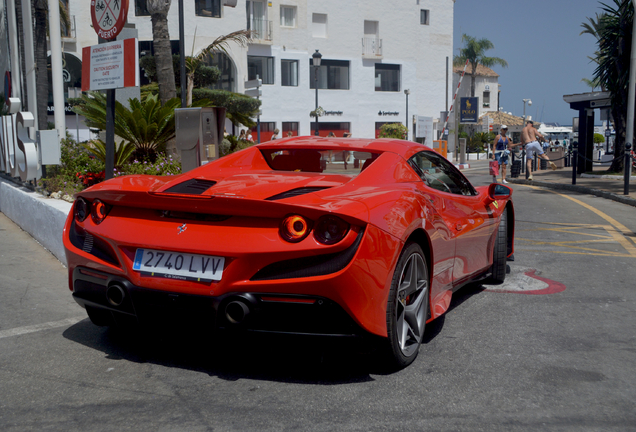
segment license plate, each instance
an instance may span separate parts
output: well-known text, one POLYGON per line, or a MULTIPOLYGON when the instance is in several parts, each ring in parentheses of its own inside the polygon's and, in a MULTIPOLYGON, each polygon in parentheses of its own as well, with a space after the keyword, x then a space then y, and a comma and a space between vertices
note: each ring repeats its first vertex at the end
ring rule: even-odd
POLYGON ((217 281, 221 280, 224 266, 224 257, 213 256, 145 249, 139 248, 136 252, 133 265, 133 269, 140 272, 145 275, 162 277, 180 280, 209 281, 217 281))

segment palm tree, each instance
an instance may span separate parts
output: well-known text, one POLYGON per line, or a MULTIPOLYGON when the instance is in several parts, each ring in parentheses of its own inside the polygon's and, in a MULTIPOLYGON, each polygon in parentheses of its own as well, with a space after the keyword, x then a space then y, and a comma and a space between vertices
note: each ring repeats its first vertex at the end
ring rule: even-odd
POLYGON ((151 14, 154 53, 156 61, 157 73, 159 88, 159 96, 162 104, 175 97, 176 97, 176 88, 169 35, 167 15, 171 5, 171 0, 147 0, 146 4, 148 12, 151 14))
MULTIPOLYGON (((581 34, 588 33, 594 35, 597 39, 598 49, 594 60, 597 64, 594 74, 593 80, 610 92, 611 102, 611 110, 616 132, 615 155, 623 154, 626 136, 628 91, 632 32, 632 26, 634 15, 634 9, 631 0, 614 0, 614 7, 602 3, 604 12, 600 17, 597 13, 597 23, 588 18, 591 24, 583 23, 584 30, 581 34)), ((610 171, 622 172, 624 159, 616 158, 612 163, 610 171)))
MULTIPOLYGON (((195 57, 194 52, 194 42, 193 47, 192 56, 186 58, 187 82, 187 99, 186 103, 189 107, 192 103, 192 91, 194 87, 194 80, 196 71, 201 62, 205 60, 207 56, 214 53, 221 52, 228 54, 227 51, 230 42, 235 42, 244 48, 251 39, 252 32, 249 30, 238 30, 226 35, 219 36, 212 43, 202 50, 195 57)), ((195 31, 195 40, 196 38, 196 29, 195 31)))
POLYGON ((463 34, 462 37, 462 42, 465 43, 465 47, 460 49, 460 54, 454 57, 453 62, 454 66, 462 66, 468 61, 471 67, 471 97, 475 97, 475 78, 478 65, 481 65, 489 68, 498 65, 506 68, 508 65, 507 61, 498 57, 487 57, 485 54, 486 51, 494 48, 494 44, 492 42, 485 38, 478 40, 474 37, 463 34))

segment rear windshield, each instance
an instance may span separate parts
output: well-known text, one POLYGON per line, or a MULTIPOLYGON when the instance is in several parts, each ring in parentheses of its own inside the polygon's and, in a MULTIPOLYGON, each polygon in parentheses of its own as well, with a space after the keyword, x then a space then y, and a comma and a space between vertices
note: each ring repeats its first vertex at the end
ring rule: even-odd
POLYGON ((355 176, 370 165, 381 153, 364 152, 344 150, 296 149, 279 149, 260 149, 264 157, 271 169, 278 171, 309 172, 348 175, 355 176))

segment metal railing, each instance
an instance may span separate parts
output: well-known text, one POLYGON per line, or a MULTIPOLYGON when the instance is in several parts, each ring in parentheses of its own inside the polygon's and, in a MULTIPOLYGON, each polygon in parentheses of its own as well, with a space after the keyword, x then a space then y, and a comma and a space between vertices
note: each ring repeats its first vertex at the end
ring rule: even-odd
POLYGON ((382 39, 375 37, 362 37, 362 56, 382 56, 382 39))
POLYGON ((253 33, 252 39, 257 40, 261 40, 272 41, 272 22, 264 19, 254 18, 250 20, 250 29, 253 33))

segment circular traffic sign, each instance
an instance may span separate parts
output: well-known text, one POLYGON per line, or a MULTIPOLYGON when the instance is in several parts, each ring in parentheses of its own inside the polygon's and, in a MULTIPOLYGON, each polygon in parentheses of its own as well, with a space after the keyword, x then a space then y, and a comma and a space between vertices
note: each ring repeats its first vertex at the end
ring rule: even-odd
POLYGON ((106 40, 113 40, 122 30, 127 19, 128 5, 128 0, 91 0, 91 15, 93 26, 98 36, 106 40))

